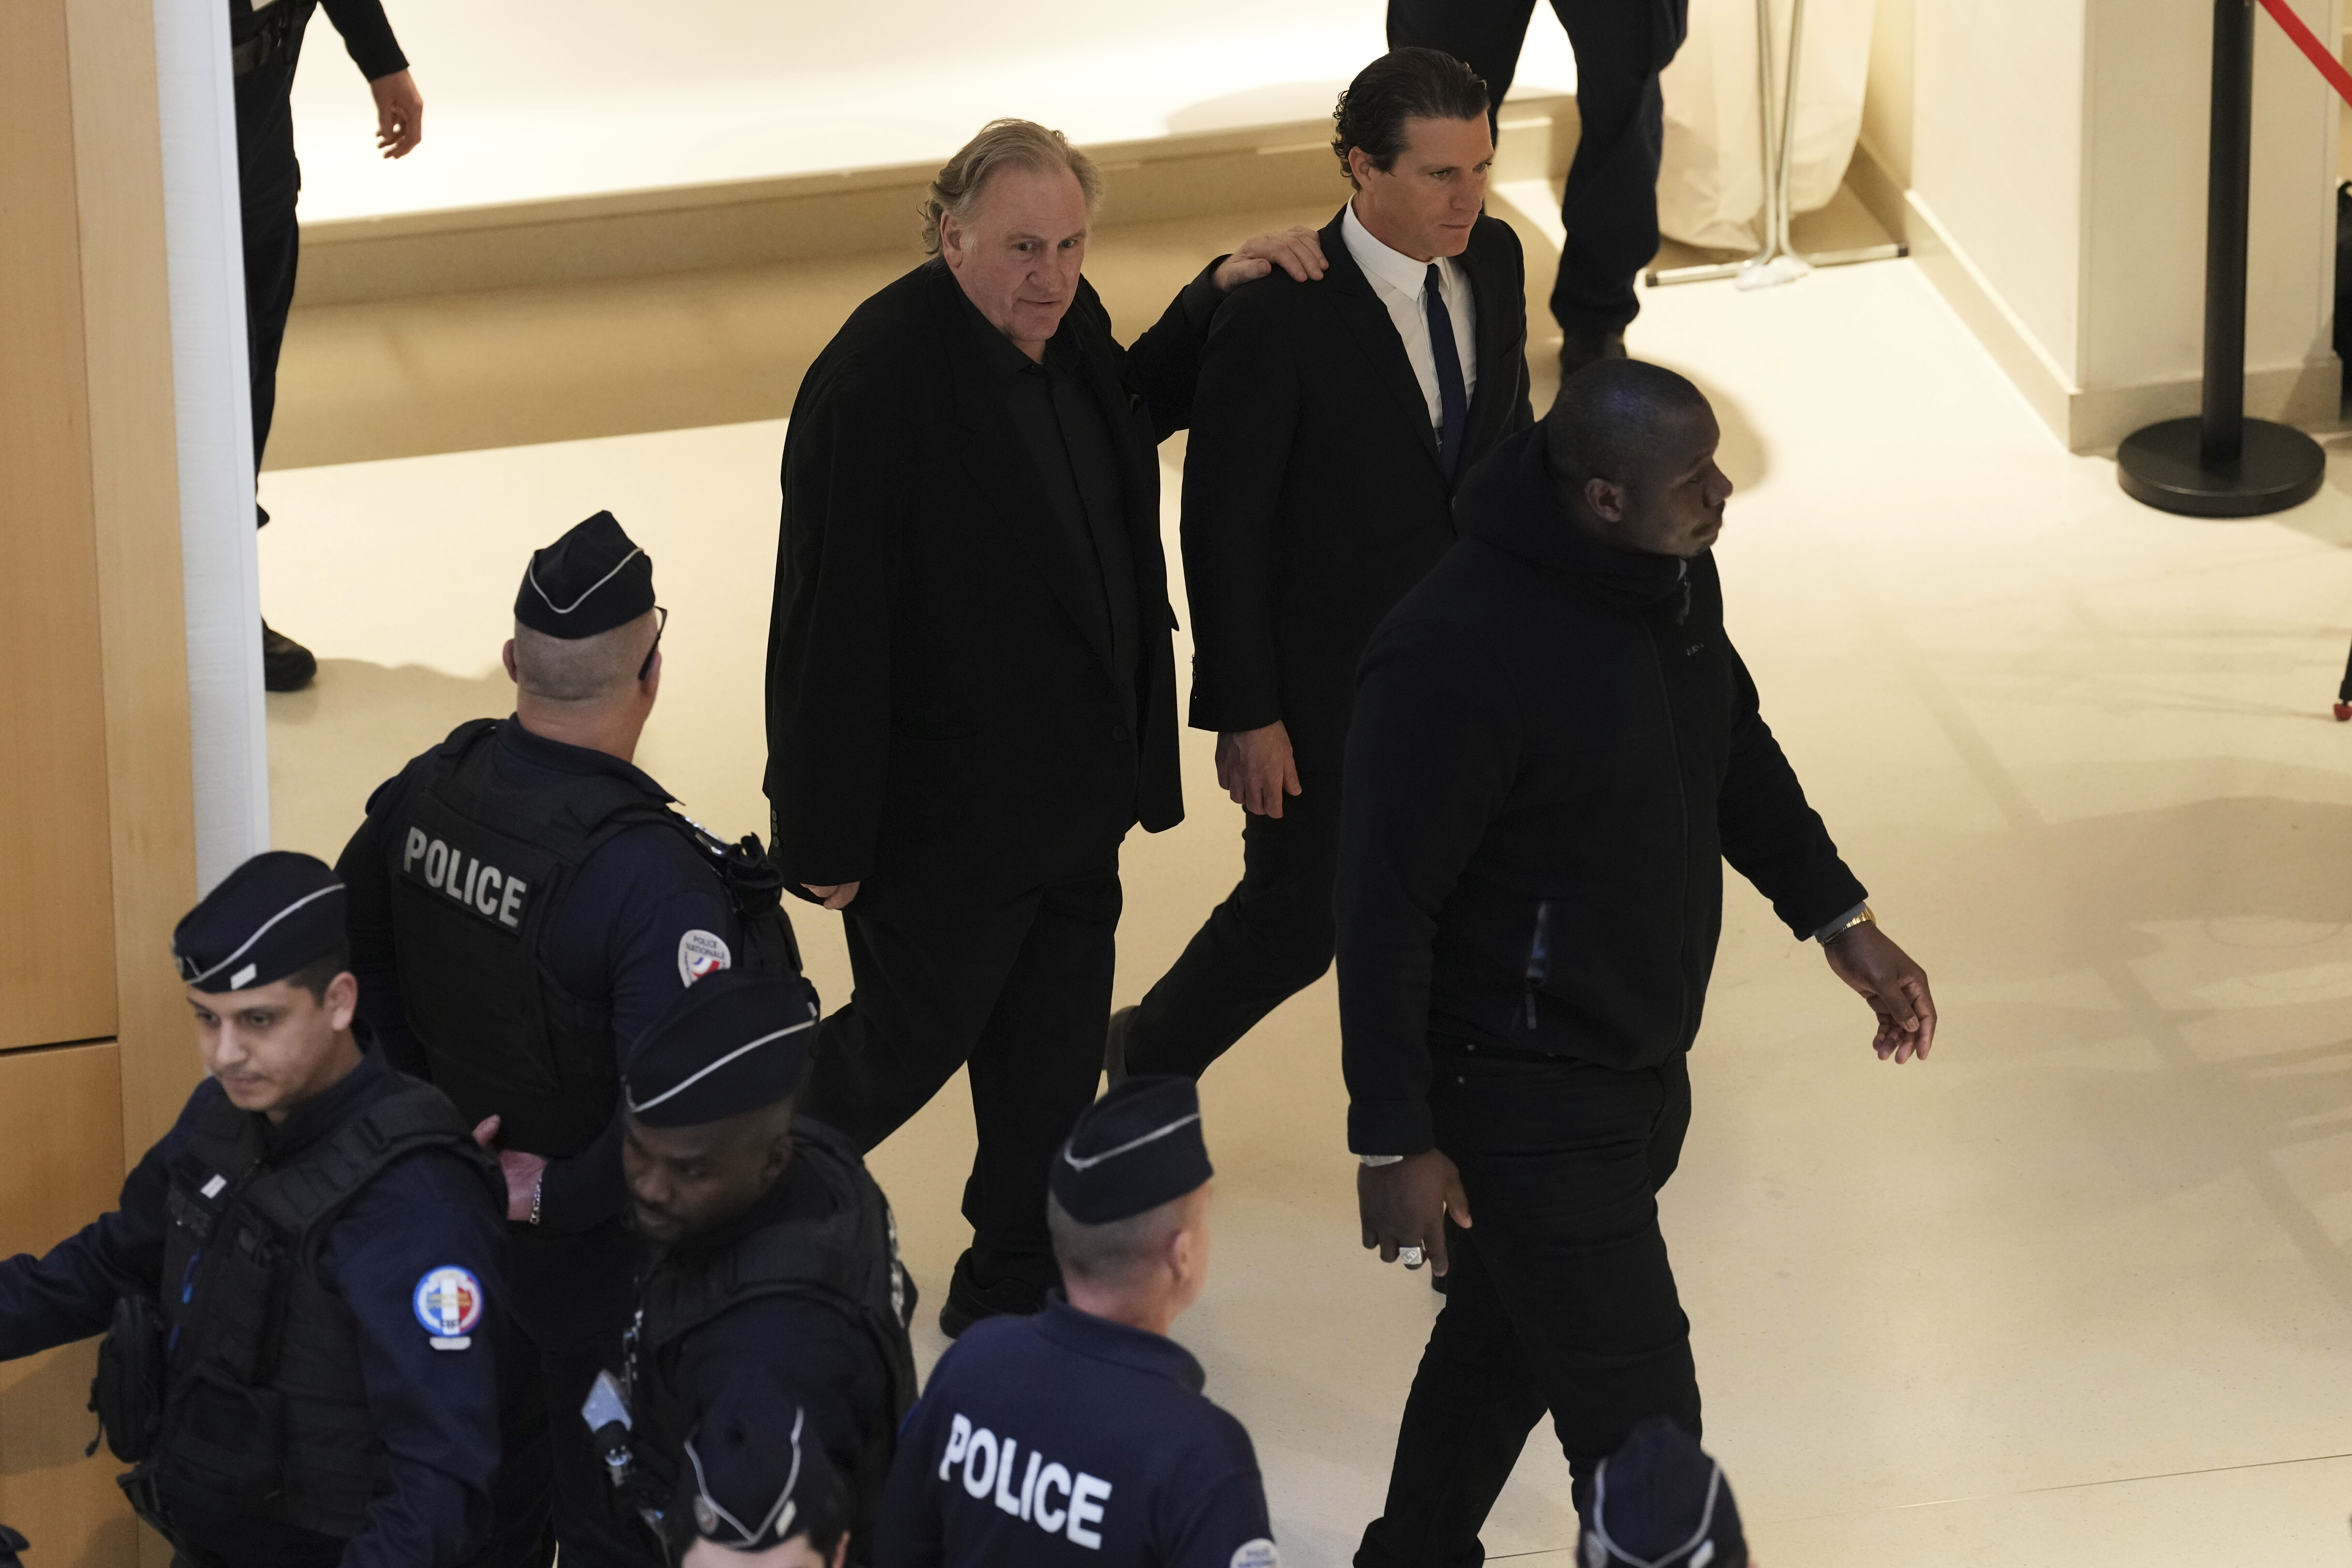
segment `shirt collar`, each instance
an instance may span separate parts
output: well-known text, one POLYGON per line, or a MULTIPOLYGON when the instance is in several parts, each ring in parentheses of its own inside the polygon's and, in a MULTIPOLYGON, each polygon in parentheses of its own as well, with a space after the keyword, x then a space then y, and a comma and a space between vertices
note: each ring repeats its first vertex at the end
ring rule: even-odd
POLYGON ((1431 263, 1418 261, 1394 249, 1374 237, 1358 217, 1351 198, 1344 212, 1342 219, 1343 238, 1352 257, 1370 278, 1418 302, 1431 263))
POLYGON ((1181 1345, 1165 1337, 1081 1311, 1070 1305, 1059 1290, 1054 1291, 1042 1313, 1033 1320, 1038 1334, 1060 1348, 1131 1369, 1164 1376, 1198 1394, 1204 1387, 1205 1374, 1198 1361, 1181 1345))
POLYGON ((515 715, 499 723, 496 743, 511 757, 552 770, 577 774, 605 773, 626 779, 660 802, 668 803, 675 798, 633 763, 605 752, 559 742, 531 732, 515 715))

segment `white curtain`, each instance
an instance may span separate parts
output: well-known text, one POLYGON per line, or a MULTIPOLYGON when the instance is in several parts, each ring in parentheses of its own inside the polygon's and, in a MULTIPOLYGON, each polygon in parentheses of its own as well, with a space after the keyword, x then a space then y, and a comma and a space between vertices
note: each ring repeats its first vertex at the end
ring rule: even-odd
MULTIPOLYGON (((1698 247, 1747 251, 1759 247, 1765 192, 1759 96, 1757 0, 1691 0, 1689 37, 1663 76, 1665 138, 1658 193, 1661 229, 1667 237, 1698 247)), ((1793 211, 1805 212, 1827 205, 1841 184, 1859 133, 1867 73, 1874 0, 1806 0, 1791 190, 1793 211)), ((1772 0, 1773 125, 1780 124, 1780 95, 1785 81, 1792 0, 1772 0)))

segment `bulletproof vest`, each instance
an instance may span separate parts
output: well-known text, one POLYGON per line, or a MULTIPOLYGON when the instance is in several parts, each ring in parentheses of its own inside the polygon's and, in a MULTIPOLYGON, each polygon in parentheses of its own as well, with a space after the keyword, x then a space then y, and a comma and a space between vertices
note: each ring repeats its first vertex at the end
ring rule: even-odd
POLYGON ((402 1078, 398 1088, 282 1165, 266 1163, 260 1120, 218 1096, 199 1114, 185 1151, 171 1166, 162 1287, 166 1360, 162 1412, 151 1457, 125 1482, 132 1497, 200 1493, 251 1513, 341 1539, 355 1535, 391 1474, 367 1402, 356 1321, 350 1306, 318 1277, 318 1259, 328 1226, 347 1204, 394 1162, 423 1150, 446 1149, 478 1173, 493 1212, 503 1213, 507 1194, 495 1160, 475 1146, 456 1110, 433 1087, 402 1078))
POLYGON ((674 1382, 682 1344, 694 1332, 745 1302, 766 1297, 793 1297, 846 1316, 866 1331, 887 1368, 893 1411, 858 1458, 851 1492, 852 1540, 870 1536, 892 1458, 895 1433, 916 1394, 917 1377, 908 1332, 917 1292, 901 1262, 894 1220, 885 1197, 845 1136, 821 1123, 801 1119, 793 1123, 794 1158, 818 1175, 834 1202, 822 1221, 791 1220, 764 1226, 728 1248, 707 1254, 669 1255, 657 1263, 644 1282, 627 1351, 632 1430, 631 1499, 643 1518, 658 1527, 676 1562, 695 1535, 691 1516, 677 1507, 679 1475, 691 1419, 674 1382))
POLYGON ((586 860, 619 833, 652 823, 675 830, 698 847, 742 917, 747 935, 745 968, 797 975, 800 959, 781 906, 782 881, 755 843, 726 847, 623 777, 596 773, 527 788, 504 781, 494 765, 496 720, 461 725, 436 752, 427 779, 411 793, 385 839, 401 1000, 406 1020, 425 1055, 431 1077, 472 1124, 498 1113, 506 1146, 553 1158, 576 1153, 604 1131, 617 1096, 617 1059, 607 1005, 561 985, 545 961, 548 936, 586 860))

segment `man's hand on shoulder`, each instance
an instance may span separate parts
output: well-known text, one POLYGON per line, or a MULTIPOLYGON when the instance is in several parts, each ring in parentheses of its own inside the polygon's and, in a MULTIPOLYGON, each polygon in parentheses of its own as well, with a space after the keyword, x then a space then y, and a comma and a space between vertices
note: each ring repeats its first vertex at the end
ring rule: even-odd
POLYGON ((1873 1046, 1880 1058, 1902 1062, 1927 1058, 1932 1046, 1937 1020, 1927 977, 1922 968, 1876 926, 1866 922, 1850 927, 1823 944, 1823 952, 1832 972, 1868 1003, 1878 1021, 1873 1046))
POLYGON ((1379 1247, 1381 1262, 1392 1262, 1410 1248, 1407 1268, 1417 1268, 1424 1258, 1440 1277, 1450 1268, 1444 1225, 1449 1215, 1456 1225, 1469 1229, 1473 1223, 1456 1165, 1441 1151, 1431 1149, 1389 1163, 1360 1166, 1357 1178, 1363 1247, 1379 1247))
POLYGON ((376 144, 386 159, 399 159, 410 153, 421 142, 422 96, 407 68, 373 79, 369 83, 378 113, 376 144))
POLYGON ((1299 225, 1286 230, 1254 237, 1234 251, 1218 268, 1213 280, 1220 291, 1229 291, 1242 283, 1267 276, 1277 265, 1296 281, 1306 282, 1322 279, 1328 268, 1316 229, 1299 225))
POLYGON ((1220 731, 1215 752, 1217 779, 1231 799, 1252 814, 1276 818, 1283 816, 1285 798, 1303 794, 1285 723, 1279 721, 1250 731, 1220 731))

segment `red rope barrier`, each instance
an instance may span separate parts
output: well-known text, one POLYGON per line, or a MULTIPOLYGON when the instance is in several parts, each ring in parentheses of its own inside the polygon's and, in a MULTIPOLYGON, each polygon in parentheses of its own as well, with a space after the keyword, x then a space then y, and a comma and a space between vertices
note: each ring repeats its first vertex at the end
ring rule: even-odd
POLYGON ((2352 102, 2352 72, 2348 72, 2335 52, 2329 49, 2309 28, 2285 0, 2261 0, 2262 5, 2347 102, 2352 102))

